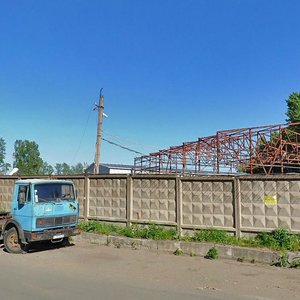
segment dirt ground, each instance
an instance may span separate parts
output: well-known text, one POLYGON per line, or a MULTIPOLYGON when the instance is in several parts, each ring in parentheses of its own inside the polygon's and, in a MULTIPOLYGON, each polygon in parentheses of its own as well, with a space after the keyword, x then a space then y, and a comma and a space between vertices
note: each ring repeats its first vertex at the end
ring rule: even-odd
MULTIPOLYGON (((111 294, 111 290, 119 288, 122 299, 133 299, 132 293, 137 290, 141 291, 134 298, 151 299, 279 299, 300 299, 300 269, 286 269, 262 265, 225 260, 211 261, 200 257, 178 256, 171 254, 153 251, 134 250, 93 245, 79 240, 75 245, 63 248, 47 247, 36 248, 30 253, 23 255, 11 255, 0 249, 0 264, 1 268, 0 279, 1 295, 7 294, 12 299, 18 299, 17 295, 13 296, 8 288, 11 283, 8 278, 8 274, 20 283, 20 294, 24 300, 24 290, 35 282, 39 283, 40 291, 29 289, 28 294, 28 299, 38 299, 42 294, 44 299, 52 299, 57 292, 56 299, 70 296, 65 292, 60 291, 59 287, 62 282, 65 287, 72 286, 72 299, 117 299, 111 294), (80 298, 79 291, 91 294, 80 298), (96 297, 100 291, 105 297, 96 297), (45 295, 45 291, 49 291, 49 298, 45 295), (163 293, 169 297, 157 296, 163 293), (56 287, 54 292, 51 287, 56 287), (105 288, 110 289, 105 293, 105 288)), ((14 286, 16 294, 18 286, 14 286)))
POLYGON ((251 299, 300 299, 300 270, 296 269, 287 269, 264 265, 244 263, 228 260, 208 260, 201 257, 179 256, 160 252, 120 249, 113 248, 102 246, 90 245, 81 243, 80 247, 91 253, 86 258, 91 264, 95 260, 101 260, 102 269, 104 273, 116 275, 121 280, 128 278, 134 278, 134 281, 141 285, 147 284, 148 285, 196 293, 203 290, 210 291, 217 295, 247 296, 251 299))

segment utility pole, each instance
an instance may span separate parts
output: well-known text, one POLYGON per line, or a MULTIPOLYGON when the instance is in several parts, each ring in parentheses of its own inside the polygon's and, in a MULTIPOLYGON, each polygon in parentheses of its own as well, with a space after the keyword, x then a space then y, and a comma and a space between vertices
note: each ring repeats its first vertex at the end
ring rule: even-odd
POLYGON ((96 104, 96 106, 94 109, 94 110, 98 110, 98 120, 97 133, 96 150, 95 161, 94 170, 94 174, 99 174, 100 172, 100 147, 101 143, 102 127, 103 116, 104 106, 104 97, 102 94, 103 87, 102 89, 101 87, 100 92, 99 101, 99 105, 96 104))

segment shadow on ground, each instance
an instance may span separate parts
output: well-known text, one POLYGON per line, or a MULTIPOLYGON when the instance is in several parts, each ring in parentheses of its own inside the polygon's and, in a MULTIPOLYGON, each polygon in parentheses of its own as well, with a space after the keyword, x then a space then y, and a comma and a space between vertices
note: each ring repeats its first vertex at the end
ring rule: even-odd
MULTIPOLYGON (((62 248, 71 247, 73 247, 75 244, 71 242, 63 243, 53 243, 50 241, 43 241, 41 242, 37 242, 33 243, 26 247, 26 249, 25 253, 28 254, 39 252, 55 250, 62 248)), ((2 251, 7 253, 3 243, 3 240, 0 240, 0 248, 2 251)))

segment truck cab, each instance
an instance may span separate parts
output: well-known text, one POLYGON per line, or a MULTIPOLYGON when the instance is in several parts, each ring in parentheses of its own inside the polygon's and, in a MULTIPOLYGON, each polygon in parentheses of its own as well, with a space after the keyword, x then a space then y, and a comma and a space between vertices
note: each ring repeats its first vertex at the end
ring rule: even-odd
POLYGON ((22 253, 26 247, 33 242, 49 240, 53 242, 62 243, 66 242, 70 236, 79 234, 78 224, 79 208, 74 185, 71 181, 61 180, 27 179, 29 180, 19 180, 15 182, 13 197, 11 204, 11 212, 9 216, 2 226, 3 239, 6 250, 11 253, 22 253))

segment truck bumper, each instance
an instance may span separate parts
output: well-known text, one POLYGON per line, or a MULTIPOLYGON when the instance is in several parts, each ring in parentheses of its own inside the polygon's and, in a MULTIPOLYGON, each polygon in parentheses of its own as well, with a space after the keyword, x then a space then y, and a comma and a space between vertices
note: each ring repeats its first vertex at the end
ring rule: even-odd
POLYGON ((78 235, 80 234, 80 229, 77 227, 73 227, 71 228, 52 229, 36 232, 28 232, 24 231, 24 235, 27 242, 43 241, 48 240, 59 240, 63 238, 78 235))

